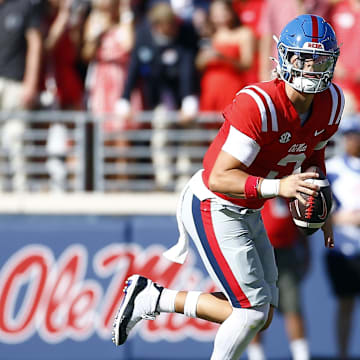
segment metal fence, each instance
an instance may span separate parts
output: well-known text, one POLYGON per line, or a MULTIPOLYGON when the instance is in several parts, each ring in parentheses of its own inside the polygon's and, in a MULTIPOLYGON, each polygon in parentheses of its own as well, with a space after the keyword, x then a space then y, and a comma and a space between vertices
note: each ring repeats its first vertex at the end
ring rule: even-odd
POLYGON ((98 117, 86 112, 59 111, 0 112, 0 189, 4 192, 77 192, 86 190, 103 192, 126 191, 175 191, 200 167, 203 156, 209 144, 216 134, 222 120, 221 115, 217 113, 201 113, 192 123, 181 124, 178 112, 168 111, 159 107, 155 112, 141 112, 135 115, 130 126, 123 128, 116 127, 118 117, 112 113, 98 117))

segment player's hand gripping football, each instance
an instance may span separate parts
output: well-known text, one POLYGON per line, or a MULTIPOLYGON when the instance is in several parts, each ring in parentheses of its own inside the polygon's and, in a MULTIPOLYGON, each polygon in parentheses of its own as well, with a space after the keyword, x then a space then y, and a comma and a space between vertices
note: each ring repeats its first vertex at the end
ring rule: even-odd
POLYGON ((304 180, 317 178, 320 176, 314 172, 305 172, 303 173, 293 174, 289 176, 285 177, 280 180, 279 196, 286 198, 297 198, 305 207, 307 204, 307 200, 300 194, 307 194, 311 196, 318 196, 318 192, 319 188, 318 185, 313 184, 304 180))

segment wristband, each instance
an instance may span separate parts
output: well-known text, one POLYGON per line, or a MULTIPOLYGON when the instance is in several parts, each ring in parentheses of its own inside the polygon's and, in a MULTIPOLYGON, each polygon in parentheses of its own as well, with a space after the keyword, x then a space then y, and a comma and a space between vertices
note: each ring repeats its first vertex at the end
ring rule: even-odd
POLYGON ((259 198, 259 195, 257 189, 260 179, 260 177, 251 176, 251 175, 247 177, 245 184, 245 190, 244 188, 245 198, 248 199, 255 199, 259 198))
POLYGON ((280 179, 264 179, 261 183, 259 188, 259 192, 262 198, 268 198, 275 197, 279 195, 280 179))

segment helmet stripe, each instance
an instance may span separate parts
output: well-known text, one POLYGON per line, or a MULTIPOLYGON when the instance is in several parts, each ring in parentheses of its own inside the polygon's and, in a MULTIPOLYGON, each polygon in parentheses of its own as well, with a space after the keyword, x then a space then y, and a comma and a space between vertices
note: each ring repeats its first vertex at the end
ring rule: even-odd
POLYGON ((311 15, 312 25, 312 42, 318 42, 319 33, 318 30, 318 20, 316 16, 311 15))

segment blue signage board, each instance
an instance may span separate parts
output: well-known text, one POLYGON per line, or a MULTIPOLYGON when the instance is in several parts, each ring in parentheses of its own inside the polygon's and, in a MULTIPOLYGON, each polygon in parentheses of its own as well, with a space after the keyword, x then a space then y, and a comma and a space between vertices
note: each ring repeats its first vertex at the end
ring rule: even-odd
MULTIPOLYGON (((154 321, 145 321, 136 327, 124 346, 116 347, 111 341, 111 328, 114 315, 121 301, 122 291, 126 278, 135 272, 149 277, 163 285, 178 289, 212 291, 216 290, 195 251, 191 251, 185 265, 168 262, 161 253, 177 241, 177 229, 175 216, 81 216, 1 215, 0 220, 0 358, 4 360, 23 359, 50 360, 99 360, 130 360, 151 359, 164 360, 209 359, 213 341, 218 325, 196 319, 190 319, 178 314, 162 314, 154 321)), ((329 358, 335 354, 335 305, 324 271, 323 257, 324 251, 319 233, 311 239, 312 249, 312 269, 304 284, 304 299, 306 319, 311 350, 314 355, 329 358)), ((277 314, 269 330, 264 333, 264 345, 269 359, 284 359, 289 357, 288 345, 281 316, 277 314)), ((354 354, 360 354, 360 344, 354 341, 350 350, 354 354)), ((359 330, 355 329, 354 338, 359 336, 359 330)), ((354 324, 360 323, 354 318, 354 324)))

